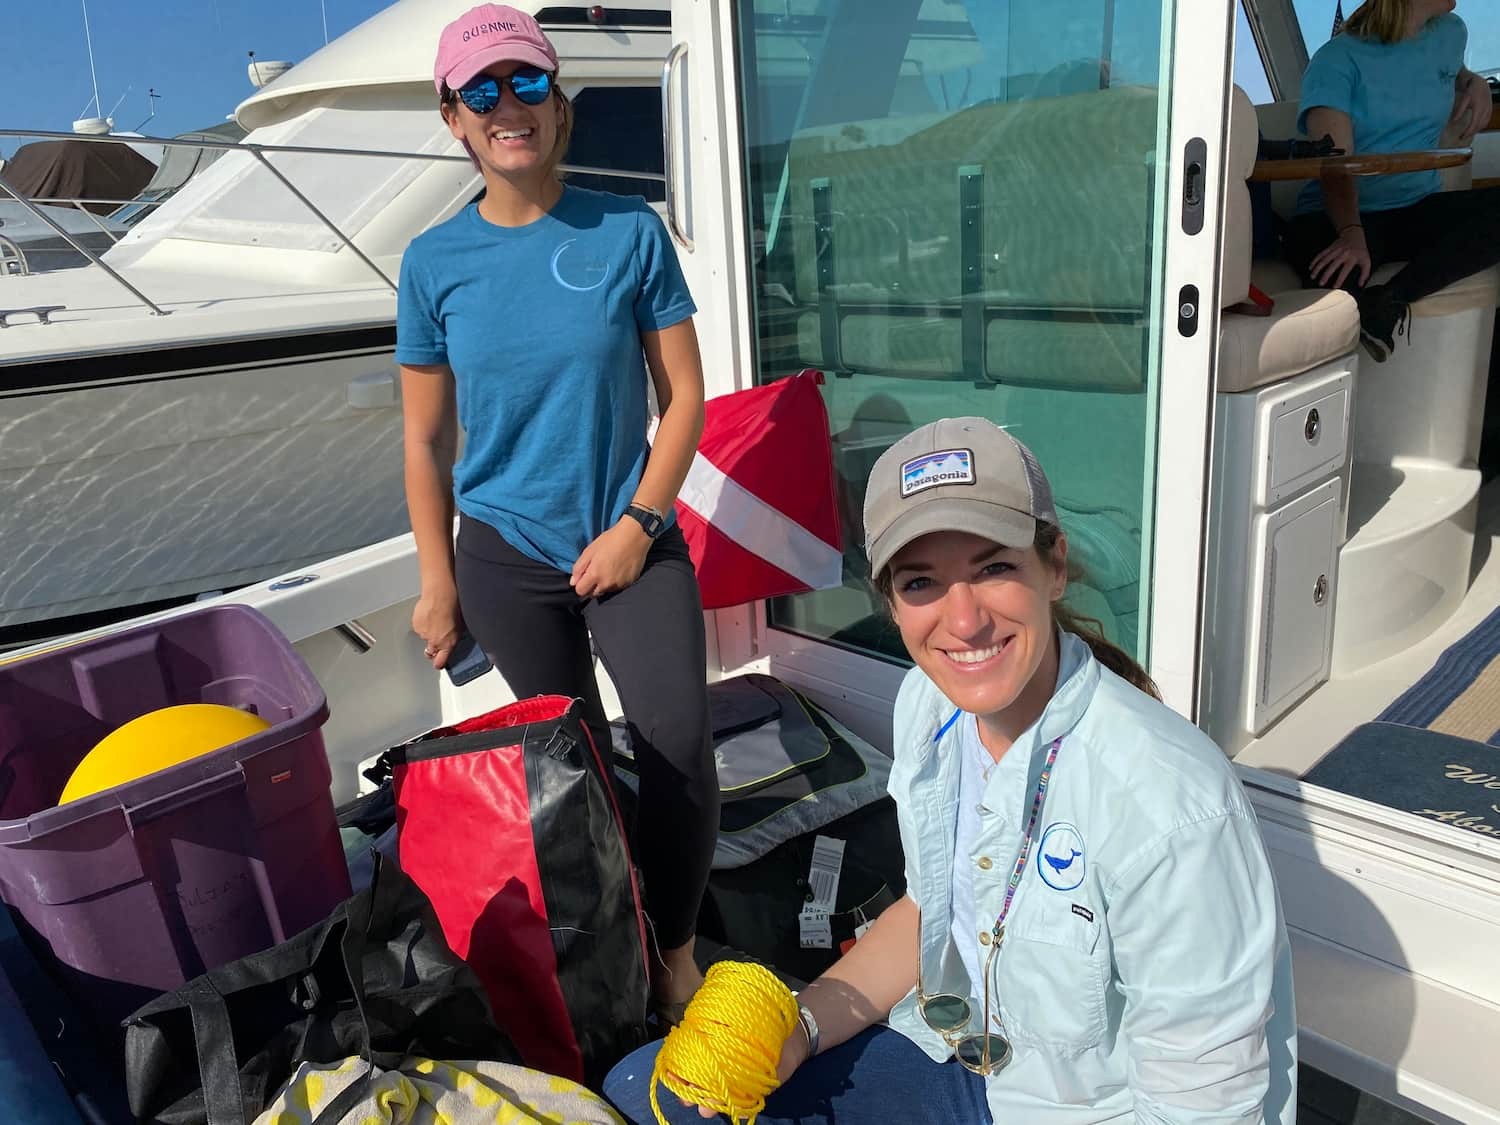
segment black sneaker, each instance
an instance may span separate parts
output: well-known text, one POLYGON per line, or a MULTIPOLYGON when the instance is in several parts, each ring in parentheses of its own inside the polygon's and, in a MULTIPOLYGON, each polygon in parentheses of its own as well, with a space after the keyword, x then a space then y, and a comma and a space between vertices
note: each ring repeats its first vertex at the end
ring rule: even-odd
POLYGON ((1383 363, 1394 349, 1396 336, 1406 335, 1410 307, 1398 298, 1387 285, 1366 286, 1357 296, 1361 326, 1361 341, 1366 350, 1377 363, 1383 363))

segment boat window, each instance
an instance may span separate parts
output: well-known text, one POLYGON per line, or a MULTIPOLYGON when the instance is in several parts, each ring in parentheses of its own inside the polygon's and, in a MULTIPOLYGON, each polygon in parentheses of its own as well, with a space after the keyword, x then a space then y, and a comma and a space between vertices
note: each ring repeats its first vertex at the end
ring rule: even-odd
POLYGON ((1162 40, 1163 0, 934 0, 757 0, 737 6, 749 230, 756 320, 756 377, 762 383, 810 366, 824 370, 845 546, 843 586, 771 602, 773 627, 898 659, 902 648, 868 582, 861 523, 864 483, 875 458, 900 435, 936 417, 973 414, 1005 424, 1038 454, 1053 481, 1073 560, 1088 573, 1071 587, 1072 608, 1099 620, 1112 638, 1141 655, 1146 608, 1155 441, 1149 437, 1156 381, 1163 174, 1162 73, 1171 60, 1162 40))
POLYGON ((1236 8, 1236 21, 1234 61, 1234 82, 1246 92, 1254 104, 1261 105, 1273 102, 1273 98, 1265 65, 1247 20, 1244 0, 1236 8))
MULTIPOLYGON (((1341 0, 1297 0, 1295 8, 1308 56, 1313 54, 1332 37, 1336 27, 1341 0)), ((1359 0, 1342 0, 1342 9, 1345 16, 1360 8, 1359 0)))
POLYGON ((1466 61, 1467 67, 1491 79, 1500 75, 1500 13, 1492 6, 1476 6, 1477 10, 1467 6, 1459 11, 1468 26, 1469 40, 1466 61))
MULTIPOLYGON (((582 88, 574 97, 575 125, 567 157, 568 164, 629 172, 663 173, 660 88, 654 86, 597 86, 582 88)), ((659 180, 571 173, 566 177, 570 184, 616 194, 642 196, 651 202, 665 199, 665 185, 659 180)))
MULTIPOLYGON (((350 238, 360 233, 409 185, 433 165, 420 158, 351 157, 318 153, 275 153, 267 158, 328 219, 327 223, 286 188, 273 173, 244 152, 228 152, 186 184, 138 224, 108 254, 113 265, 129 265, 166 238, 336 254, 344 241, 328 222, 350 238)), ((322 94, 325 104, 312 106, 285 121, 257 128, 245 138, 248 142, 289 147, 351 149, 437 155, 453 148, 453 140, 430 104, 393 107, 378 89, 351 89, 322 94)))

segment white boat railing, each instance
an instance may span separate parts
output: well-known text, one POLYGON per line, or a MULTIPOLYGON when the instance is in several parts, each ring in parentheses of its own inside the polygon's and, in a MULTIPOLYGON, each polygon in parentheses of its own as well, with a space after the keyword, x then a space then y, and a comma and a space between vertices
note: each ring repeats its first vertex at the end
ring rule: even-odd
MULTIPOLYGON (((0 129, 0 136, 32 140, 70 140, 88 142, 245 151, 267 169, 341 243, 395 293, 398 284, 373 261, 267 157, 272 154, 360 157, 412 160, 434 163, 469 163, 469 156, 313 146, 285 146, 199 138, 189 139, 80 134, 57 132, 0 129)), ((80 198, 27 198, 9 183, 0 168, 0 191, 16 202, 145 305, 153 315, 169 315, 170 310, 163 309, 89 247, 78 240, 53 217, 40 208, 39 204, 71 205, 86 213, 114 240, 114 236, 86 206, 90 203, 134 204, 138 202, 80 198)), ((573 174, 667 183, 665 174, 638 170, 609 169, 564 163, 559 169, 573 174)), ((13 241, 6 238, 0 260, 18 260, 26 273, 26 256, 13 241)))

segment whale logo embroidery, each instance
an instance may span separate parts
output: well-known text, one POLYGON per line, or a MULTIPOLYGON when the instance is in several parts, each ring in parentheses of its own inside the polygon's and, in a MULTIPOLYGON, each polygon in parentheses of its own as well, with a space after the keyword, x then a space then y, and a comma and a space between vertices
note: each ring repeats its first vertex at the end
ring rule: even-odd
POLYGON ((561 244, 554 253, 551 260, 551 272, 558 284, 567 289, 576 292, 587 292, 598 288, 607 280, 610 268, 609 262, 589 261, 580 266, 584 276, 577 280, 584 280, 592 276, 596 277, 591 284, 579 284, 565 279, 560 268, 560 264, 564 254, 577 239, 569 239, 561 244))
POLYGON ((1086 846, 1077 828, 1068 822, 1054 822, 1044 830, 1038 849, 1037 870, 1044 882, 1053 889, 1062 892, 1072 891, 1082 885, 1086 872, 1086 846))
POLYGON ((1046 861, 1051 865, 1054 870, 1060 873, 1070 867, 1076 858, 1080 857, 1083 853, 1080 851, 1071 849, 1071 854, 1068 858, 1064 859, 1049 855, 1045 856, 1046 861))

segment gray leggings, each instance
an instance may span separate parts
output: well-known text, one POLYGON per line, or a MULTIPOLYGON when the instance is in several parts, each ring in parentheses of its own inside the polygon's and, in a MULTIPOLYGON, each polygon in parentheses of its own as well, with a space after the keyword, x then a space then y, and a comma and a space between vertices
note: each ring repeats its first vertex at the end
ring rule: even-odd
POLYGON ((657 940, 661 948, 677 948, 692 938, 719 828, 719 793, 711 746, 706 687, 706 660, 701 598, 685 540, 674 525, 652 545, 641 577, 632 586, 601 598, 580 598, 569 585, 569 575, 520 553, 489 525, 461 514, 456 549, 456 576, 464 622, 519 699, 545 693, 567 695, 582 700, 583 716, 607 762, 611 742, 592 663, 589 636, 619 694, 638 763, 640 791, 633 846, 657 940))

